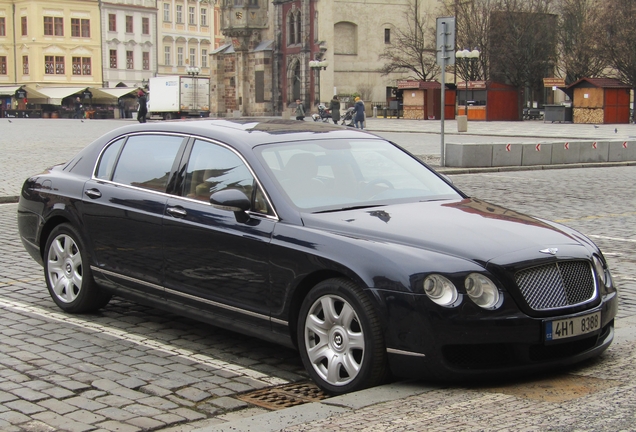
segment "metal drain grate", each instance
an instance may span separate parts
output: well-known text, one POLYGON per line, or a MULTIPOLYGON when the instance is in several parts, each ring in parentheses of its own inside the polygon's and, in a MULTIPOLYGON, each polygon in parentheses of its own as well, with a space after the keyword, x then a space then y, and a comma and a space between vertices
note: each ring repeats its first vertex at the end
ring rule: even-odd
POLYGON ((261 407, 273 410, 277 410, 322 400, 330 397, 318 388, 313 382, 301 382, 263 389, 240 395, 235 397, 241 400, 261 407))

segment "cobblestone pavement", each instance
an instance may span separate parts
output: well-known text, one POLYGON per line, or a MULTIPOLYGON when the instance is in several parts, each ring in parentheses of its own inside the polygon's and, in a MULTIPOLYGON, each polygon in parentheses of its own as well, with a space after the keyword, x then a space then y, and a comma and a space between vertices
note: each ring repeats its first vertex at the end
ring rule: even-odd
MULTIPOLYGON (((261 417, 274 414, 236 398, 241 393, 307 378, 296 351, 117 299, 97 314, 65 316, 53 303, 46 290, 41 268, 25 252, 17 235, 15 203, 0 205, 0 358, 0 431, 141 431, 240 430, 233 425, 246 419, 253 422, 245 430, 263 430, 261 417)), ((429 388, 425 382, 414 383, 419 394, 305 422, 300 417, 281 429, 289 431, 321 431, 360 430, 374 431, 467 430, 636 430, 636 372, 633 367, 636 344, 636 232, 636 167, 536 170, 451 176, 456 184, 468 194, 524 212, 567 224, 592 237, 604 251, 620 292, 617 339, 604 356, 553 378, 543 376, 527 381, 500 383, 490 388, 462 387, 429 388)), ((73 155, 87 142, 124 121, 72 122, 60 119, 21 124, 34 126, 24 138, 6 133, 5 125, 0 126, 0 197, 13 190, 7 171, 22 183, 25 176, 73 155)), ((282 410, 279 416, 293 416, 294 411, 282 410)))

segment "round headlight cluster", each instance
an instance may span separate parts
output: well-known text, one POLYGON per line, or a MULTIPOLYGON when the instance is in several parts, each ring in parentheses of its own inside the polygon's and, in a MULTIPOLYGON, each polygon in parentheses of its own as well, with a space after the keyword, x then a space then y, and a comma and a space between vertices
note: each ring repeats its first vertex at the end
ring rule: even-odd
POLYGON ((467 294, 475 304, 485 309, 492 309, 498 307, 500 299, 500 295, 499 291, 493 282, 485 276, 477 273, 470 273, 465 280, 465 288, 467 294))
POLYGON ((602 262, 598 256, 594 254, 592 258, 595 270, 600 280, 603 284, 607 286, 607 277, 605 268, 602 262))
POLYGON ((454 304, 458 297, 457 289, 451 281, 441 275, 433 274, 426 278, 423 283, 423 288, 426 295, 434 302, 442 306, 450 306, 454 304))

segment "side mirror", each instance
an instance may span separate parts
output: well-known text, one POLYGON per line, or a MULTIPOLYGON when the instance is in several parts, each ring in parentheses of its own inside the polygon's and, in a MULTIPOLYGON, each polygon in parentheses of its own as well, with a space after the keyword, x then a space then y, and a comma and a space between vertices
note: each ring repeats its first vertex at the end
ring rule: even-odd
POLYGON ((212 206, 218 209, 230 211, 234 212, 238 222, 246 222, 250 217, 245 213, 250 209, 251 205, 250 199, 241 191, 234 189, 227 189, 213 193, 210 197, 210 202, 212 206))

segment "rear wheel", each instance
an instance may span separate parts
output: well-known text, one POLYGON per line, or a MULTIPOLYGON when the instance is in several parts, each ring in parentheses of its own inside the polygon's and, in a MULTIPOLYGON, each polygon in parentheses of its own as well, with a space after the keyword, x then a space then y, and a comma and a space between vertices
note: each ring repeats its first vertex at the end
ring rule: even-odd
POLYGON ((112 295, 96 285, 89 264, 86 249, 77 230, 69 224, 61 224, 54 228, 47 241, 44 253, 44 269, 47 286, 52 298, 61 309, 70 313, 82 313, 94 311, 104 306, 109 302, 112 295))
POLYGON ((164 116, 164 120, 169 120, 173 119, 173 114, 171 113, 165 113, 164 116))
POLYGON ((298 343, 302 360, 313 380, 325 391, 332 394, 341 394, 377 385, 387 378, 386 353, 380 322, 369 300, 358 286, 346 279, 329 279, 315 286, 305 298, 301 307, 298 325, 298 343))

